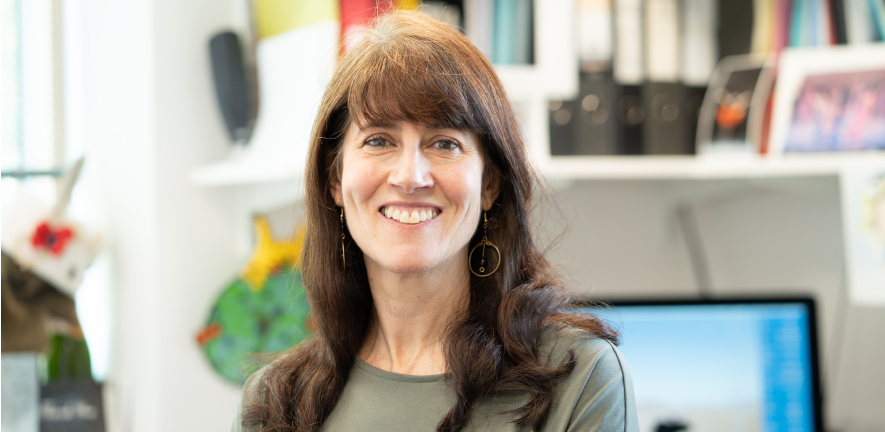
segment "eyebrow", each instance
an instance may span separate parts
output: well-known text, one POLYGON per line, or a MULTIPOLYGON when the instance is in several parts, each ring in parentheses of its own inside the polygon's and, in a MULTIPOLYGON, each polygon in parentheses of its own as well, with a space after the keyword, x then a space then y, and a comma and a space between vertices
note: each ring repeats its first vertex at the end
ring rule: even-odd
POLYGON ((395 123, 367 123, 361 126, 360 126, 359 122, 355 124, 361 129, 377 128, 382 129, 399 129, 395 123))
MULTIPOLYGON (((436 124, 420 124, 423 128, 434 131, 455 130, 453 131, 467 132, 469 129, 455 127, 441 122, 436 124)), ((360 126, 357 122, 356 126, 362 130, 373 128, 382 129, 386 129, 401 130, 397 123, 367 123, 363 126, 360 126)))

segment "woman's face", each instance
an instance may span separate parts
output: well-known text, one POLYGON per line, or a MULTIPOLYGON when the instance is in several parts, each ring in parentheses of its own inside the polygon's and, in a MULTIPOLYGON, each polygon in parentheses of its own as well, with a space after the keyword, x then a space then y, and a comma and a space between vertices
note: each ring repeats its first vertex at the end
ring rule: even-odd
POLYGON ((406 122, 385 126, 369 126, 362 130, 352 121, 343 138, 340 179, 333 179, 332 189, 335 202, 344 208, 348 231, 364 254, 368 265, 375 265, 398 274, 420 273, 442 268, 446 265, 466 265, 467 245, 475 231, 482 210, 488 210, 498 193, 498 180, 483 181, 484 161, 478 137, 472 132, 450 129, 435 129, 406 122))

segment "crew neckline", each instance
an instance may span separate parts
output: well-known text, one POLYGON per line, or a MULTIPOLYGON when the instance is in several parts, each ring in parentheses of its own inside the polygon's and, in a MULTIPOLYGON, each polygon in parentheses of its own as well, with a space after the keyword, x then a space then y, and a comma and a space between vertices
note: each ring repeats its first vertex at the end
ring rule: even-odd
POLYGON ((425 375, 409 375, 396 373, 384 370, 373 366, 367 363, 358 356, 356 356, 355 365, 364 371, 368 373, 384 379, 403 382, 416 383, 430 383, 443 381, 445 374, 425 375))

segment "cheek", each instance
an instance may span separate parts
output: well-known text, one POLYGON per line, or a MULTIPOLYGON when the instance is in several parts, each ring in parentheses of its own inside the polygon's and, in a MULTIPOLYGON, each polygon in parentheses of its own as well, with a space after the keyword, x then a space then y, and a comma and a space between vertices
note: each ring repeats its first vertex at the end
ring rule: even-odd
POLYGON ((343 197, 346 202, 349 197, 358 200, 368 198, 378 187, 378 185, 384 181, 383 175, 379 169, 373 169, 372 164, 357 158, 343 159, 342 179, 341 184, 343 197))
POLYGON ((480 164, 467 164, 452 170, 446 170, 438 175, 438 181, 448 199, 453 203, 461 206, 468 207, 481 200, 482 189, 482 170, 480 164))

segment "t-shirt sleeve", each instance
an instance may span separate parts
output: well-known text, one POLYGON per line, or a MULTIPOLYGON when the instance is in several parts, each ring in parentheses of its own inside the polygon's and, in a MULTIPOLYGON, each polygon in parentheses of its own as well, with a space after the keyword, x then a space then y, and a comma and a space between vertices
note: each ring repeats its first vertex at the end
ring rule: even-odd
POLYGON ((253 432, 253 428, 249 428, 242 426, 242 419, 244 407, 252 401, 254 400, 256 387, 265 371, 268 366, 266 366, 251 375, 247 380, 244 386, 241 401, 238 403, 235 417, 232 424, 231 432, 253 432))
POLYGON ((572 432, 596 431, 601 432, 639 432, 638 421, 634 398, 632 381, 628 367, 620 351, 610 342, 602 339, 594 338, 578 341, 572 346, 577 356, 577 363, 572 373, 576 379, 572 381, 573 385, 583 385, 574 409, 567 431, 572 432))
POLYGON ((236 414, 231 427, 231 432, 243 432, 242 425, 242 404, 239 404, 237 408, 236 414))

